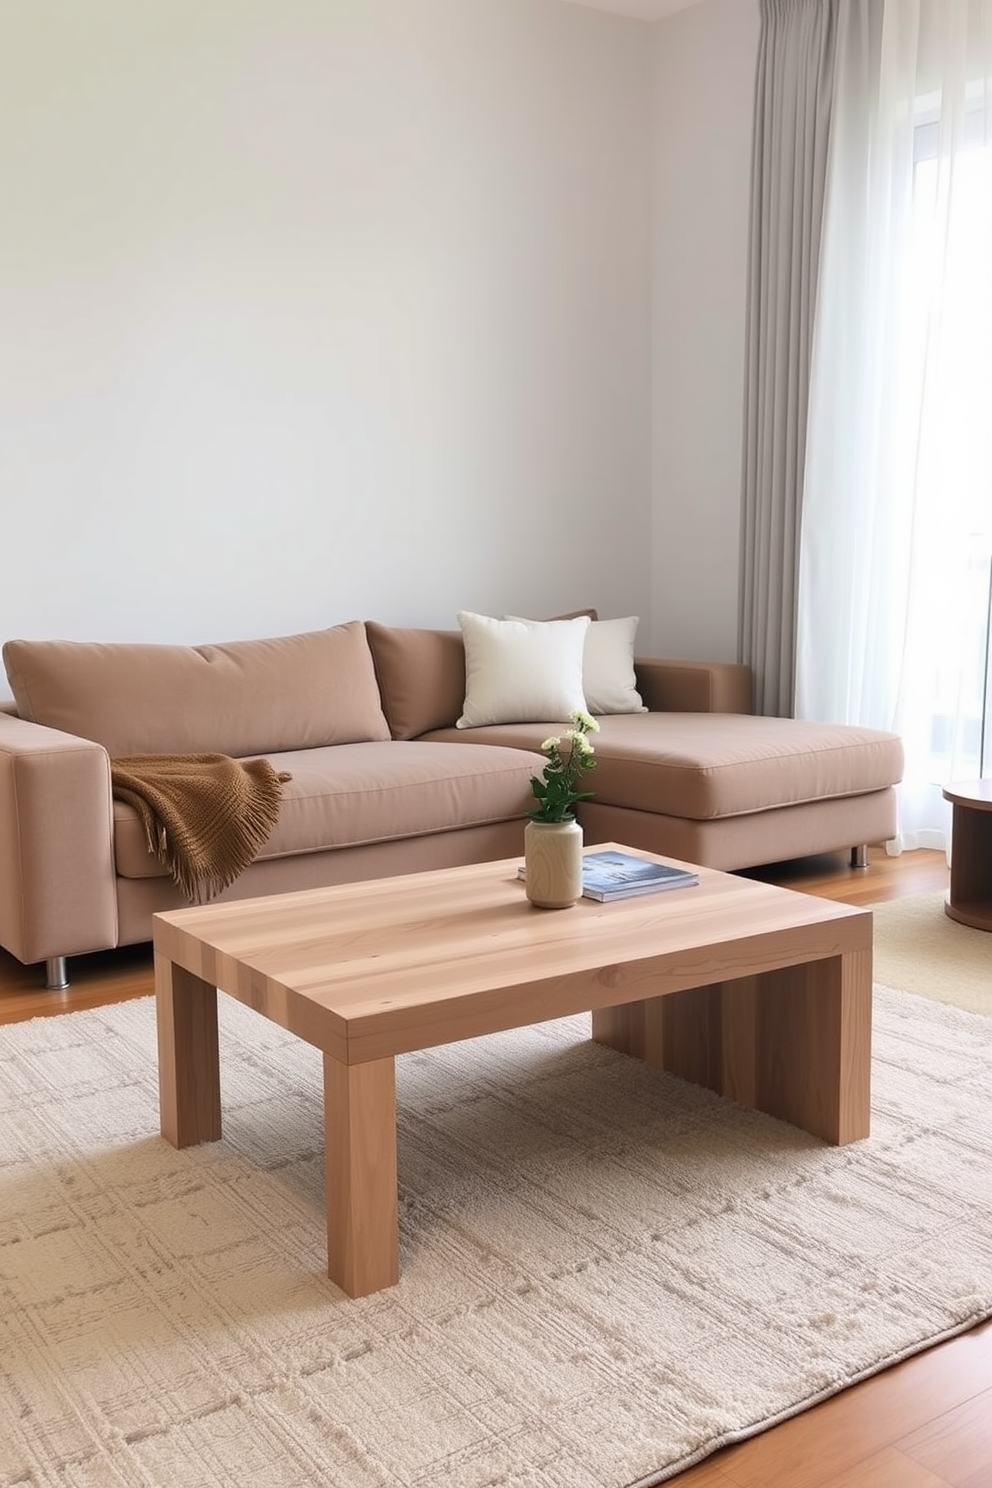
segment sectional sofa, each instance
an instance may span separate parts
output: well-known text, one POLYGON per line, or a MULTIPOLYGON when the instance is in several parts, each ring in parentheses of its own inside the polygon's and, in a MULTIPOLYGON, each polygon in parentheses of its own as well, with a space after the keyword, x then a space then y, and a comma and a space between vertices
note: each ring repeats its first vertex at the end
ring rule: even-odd
POLYGON ((635 659, 636 617, 602 621, 588 612, 543 623, 462 615, 457 630, 428 630, 357 621, 303 634, 202 646, 9 640, 2 649, 13 701, 0 704, 0 945, 24 963, 46 963, 49 986, 66 984, 66 957, 151 940, 153 915, 186 902, 146 841, 135 810, 111 794, 111 759, 141 754, 215 752, 244 759, 263 755, 287 775, 278 822, 258 856, 221 897, 234 899, 518 855, 543 740, 567 726, 569 704, 584 705, 597 716, 595 796, 580 809, 586 842, 613 841, 728 870, 886 840, 895 830, 895 786, 903 771, 900 739, 882 731, 751 716, 749 669, 736 664, 635 659))

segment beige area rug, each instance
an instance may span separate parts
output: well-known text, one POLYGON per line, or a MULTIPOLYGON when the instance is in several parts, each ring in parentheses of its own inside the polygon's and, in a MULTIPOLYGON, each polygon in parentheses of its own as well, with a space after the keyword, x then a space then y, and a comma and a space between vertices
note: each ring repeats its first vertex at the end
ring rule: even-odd
POLYGON ((992 1020, 883 988, 876 993, 872 1137, 841 1150, 591 1043, 579 1018, 399 1059, 402 1282, 373 1297, 349 1302, 324 1276, 320 1057, 229 999, 221 998, 225 1140, 178 1153, 158 1137, 152 999, 0 1028, 0 1484, 86 1488, 245 1488, 618 1488, 650 1484, 992 1314, 992 1020))
POLYGON ((955 922, 944 913, 944 895, 939 893, 872 905, 874 926, 874 977, 877 982, 992 1016, 992 934, 955 922))

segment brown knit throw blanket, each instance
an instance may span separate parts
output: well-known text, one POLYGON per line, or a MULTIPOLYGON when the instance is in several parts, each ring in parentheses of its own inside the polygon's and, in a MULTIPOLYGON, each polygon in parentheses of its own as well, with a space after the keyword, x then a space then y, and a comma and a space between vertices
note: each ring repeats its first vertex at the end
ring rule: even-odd
POLYGON ((111 759, 112 795, 134 807, 143 823, 149 851, 156 856, 191 903, 204 903, 227 887, 249 865, 274 828, 281 806, 281 784, 292 776, 277 772, 266 758, 242 762, 221 754, 182 754, 136 755, 111 759))

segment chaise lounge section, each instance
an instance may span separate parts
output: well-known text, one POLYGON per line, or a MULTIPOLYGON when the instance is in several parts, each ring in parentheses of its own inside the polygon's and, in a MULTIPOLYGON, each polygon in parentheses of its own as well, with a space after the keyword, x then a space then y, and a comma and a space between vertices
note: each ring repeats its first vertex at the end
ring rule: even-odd
MULTIPOLYGON (((638 699, 645 711, 597 714, 595 798, 578 806, 586 843, 611 841, 727 871, 849 848, 863 864, 866 844, 889 840, 896 831, 896 786, 904 769, 901 740, 889 731, 751 715, 751 670, 737 663, 677 661, 643 658, 632 661, 638 699)), ((549 721, 456 728, 466 689, 464 638, 459 633, 387 627, 370 621, 367 626, 392 737, 450 744, 467 740, 478 746, 535 750, 562 725, 549 721)))

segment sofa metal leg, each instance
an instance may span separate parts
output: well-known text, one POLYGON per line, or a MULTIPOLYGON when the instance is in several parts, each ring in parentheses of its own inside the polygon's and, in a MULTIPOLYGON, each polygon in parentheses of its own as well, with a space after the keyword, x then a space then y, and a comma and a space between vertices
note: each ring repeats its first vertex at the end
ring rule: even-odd
POLYGON ((69 980, 67 974, 66 956, 55 956, 46 959, 46 988, 52 990, 63 990, 69 986, 69 980))
POLYGON ((869 865, 869 850, 867 844, 862 844, 851 848, 850 865, 853 868, 867 868, 869 865))

